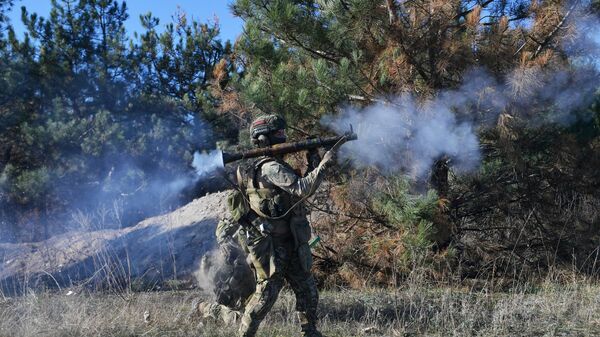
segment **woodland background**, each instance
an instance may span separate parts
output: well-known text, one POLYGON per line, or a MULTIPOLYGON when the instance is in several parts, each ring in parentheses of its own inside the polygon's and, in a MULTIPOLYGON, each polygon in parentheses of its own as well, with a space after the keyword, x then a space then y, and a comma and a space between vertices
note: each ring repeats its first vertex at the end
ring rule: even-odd
MULTIPOLYGON (((317 275, 323 284, 361 287, 366 284, 394 285, 419 271, 430 279, 497 277, 498 281, 542 276, 551 271, 565 269, 596 276, 600 241, 600 102, 597 87, 574 107, 547 103, 548 97, 527 95, 530 87, 542 92, 558 77, 543 81, 540 74, 585 74, 597 79, 598 59, 585 59, 594 52, 585 45, 573 45, 578 23, 598 21, 599 1, 279 0, 236 0, 230 9, 245 21, 244 32, 236 41, 221 41, 218 25, 192 21, 183 13, 163 27, 152 15, 141 16, 144 31, 131 35, 123 29, 128 10, 125 2, 102 0, 54 0, 49 18, 22 11, 28 31, 22 39, 16 36, 5 14, 19 5, 18 1, 0 0, 0 242, 33 242, 75 229, 71 218, 81 213, 94 215, 96 229, 129 226, 144 218, 173 209, 201 194, 223 188, 222 181, 193 185, 191 162, 195 150, 248 148, 248 123, 260 113, 280 113, 288 119, 290 138, 334 133, 323 118, 340 115, 343 110, 393 105, 397 98, 408 94, 417 103, 444 98, 443 93, 452 92, 479 94, 483 88, 472 84, 473 69, 483 69, 490 78, 508 88, 513 98, 492 115, 488 113, 493 95, 481 93, 482 101, 453 110, 457 119, 475 123, 482 159, 476 170, 456 171, 451 154, 440 155, 422 176, 403 168, 351 165, 352 160, 341 160, 310 207, 321 215, 314 219, 315 232, 323 237, 324 244, 315 252, 317 275), (569 123, 540 123, 568 109, 569 123)), ((385 147, 378 145, 398 159, 402 153, 385 147)), ((294 157, 301 168, 302 157, 294 157)))

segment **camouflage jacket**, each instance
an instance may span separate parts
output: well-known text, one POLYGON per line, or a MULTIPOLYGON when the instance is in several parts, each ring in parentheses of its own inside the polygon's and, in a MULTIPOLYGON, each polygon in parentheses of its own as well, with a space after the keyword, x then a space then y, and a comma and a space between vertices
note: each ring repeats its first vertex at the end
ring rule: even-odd
POLYGON ((277 160, 273 160, 265 163, 260 167, 260 172, 257 172, 257 179, 260 187, 268 188, 272 188, 275 186, 292 195, 303 198, 308 196, 313 193, 318 187, 322 180, 322 168, 318 167, 313 170, 304 177, 300 177, 287 165, 277 160))

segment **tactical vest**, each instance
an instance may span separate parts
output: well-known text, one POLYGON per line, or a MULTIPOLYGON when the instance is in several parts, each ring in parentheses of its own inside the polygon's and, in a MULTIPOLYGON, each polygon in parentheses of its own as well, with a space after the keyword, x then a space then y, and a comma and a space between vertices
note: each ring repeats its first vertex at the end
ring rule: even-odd
POLYGON ((311 229, 306 217, 306 210, 299 202, 299 198, 288 193, 274 185, 261 188, 258 177, 264 164, 275 161, 291 169, 287 163, 271 158, 260 158, 246 171, 244 176, 238 168, 238 183, 241 191, 246 191, 243 200, 249 200, 246 204, 248 215, 258 216, 251 221, 253 229, 261 225, 267 224, 271 225, 269 229, 271 235, 258 235, 254 237, 250 236, 247 244, 249 255, 252 259, 259 280, 265 280, 272 276, 277 270, 273 242, 273 238, 292 238, 295 251, 298 255, 300 267, 308 273, 312 264, 312 257, 308 243, 311 235, 311 229))
MULTIPOLYGON (((277 161, 273 158, 268 157, 266 158, 261 158, 254 162, 248 171, 244 182, 242 177, 242 184, 245 188, 246 194, 248 198, 250 208, 261 217, 268 219, 272 222, 289 219, 293 213, 291 209, 294 205, 294 197, 280 188, 276 186, 265 187, 261 188, 258 179, 258 174, 260 174, 262 166, 268 162, 277 161)), ((280 164, 288 166, 285 162, 280 164)))

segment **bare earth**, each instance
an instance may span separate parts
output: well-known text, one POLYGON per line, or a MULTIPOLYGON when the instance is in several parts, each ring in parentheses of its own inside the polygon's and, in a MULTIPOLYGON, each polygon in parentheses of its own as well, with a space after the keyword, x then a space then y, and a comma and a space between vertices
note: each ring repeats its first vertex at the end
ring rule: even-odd
POLYGON ((166 280, 190 278, 201 257, 215 245, 214 231, 217 221, 226 213, 225 192, 220 192, 202 197, 171 213, 147 219, 132 227, 119 229, 82 232, 73 232, 51 238, 45 242, 20 244, 0 244, 0 289, 4 294, 19 293, 28 288, 38 288, 45 285, 55 288, 84 284, 88 285, 104 281, 112 277, 116 283, 121 278, 137 279, 141 282, 158 284, 166 280))

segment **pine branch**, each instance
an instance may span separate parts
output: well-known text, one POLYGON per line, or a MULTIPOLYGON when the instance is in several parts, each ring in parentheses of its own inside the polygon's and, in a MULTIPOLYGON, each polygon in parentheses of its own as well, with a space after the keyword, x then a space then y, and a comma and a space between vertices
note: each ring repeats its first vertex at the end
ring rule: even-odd
MULTIPOLYGON (((511 22, 525 19, 529 17, 529 15, 527 14, 521 14, 523 15, 518 15, 514 17, 508 19, 508 22, 511 22)), ((486 22, 481 25, 485 26, 491 26, 497 24, 497 22, 496 21, 492 21, 490 22, 486 22)), ((494 18, 498 16, 487 16, 483 18, 485 18, 489 17, 490 18, 494 18)))
POLYGON ((298 47, 312 55, 326 60, 334 63, 339 64, 338 56, 329 54, 323 51, 313 49, 303 44, 298 38, 291 34, 286 33, 286 38, 269 29, 260 25, 259 29, 264 33, 271 34, 278 39, 282 43, 298 47))
POLYGON ((579 3, 579 1, 575 1, 569 9, 568 11, 563 18, 558 24, 550 33, 538 47, 534 53, 531 58, 532 59, 536 58, 545 47, 549 44, 556 34, 562 27, 573 11, 579 3))
MULTIPOLYGON (((556 34, 563 26, 566 21, 572 13, 580 1, 575 1, 571 6, 563 18, 542 42, 540 42, 536 39, 531 36, 527 36, 539 45, 536 50, 530 59, 536 58, 545 47, 549 44, 556 34)), ((527 39, 521 45, 515 52, 513 56, 517 55, 523 50, 527 43, 527 39)))
POLYGON ((454 18, 456 20, 460 19, 460 18, 465 16, 471 13, 475 8, 475 7, 479 6, 482 8, 484 8, 494 1, 495 0, 486 0, 486 1, 480 4, 478 4, 471 8, 467 10, 461 12, 457 14, 454 18))
POLYGON ((424 80, 424 81, 429 82, 429 80, 430 76, 428 75, 426 71, 420 63, 416 61, 415 57, 412 53, 410 48, 405 45, 405 39, 401 31, 398 30, 398 34, 399 44, 403 52, 407 57, 407 59, 410 65, 412 65, 419 74, 424 80))
POLYGON ((354 101, 358 101, 372 103, 381 103, 386 104, 390 102, 386 101, 369 97, 362 96, 358 95, 348 94, 347 97, 349 100, 354 101))

